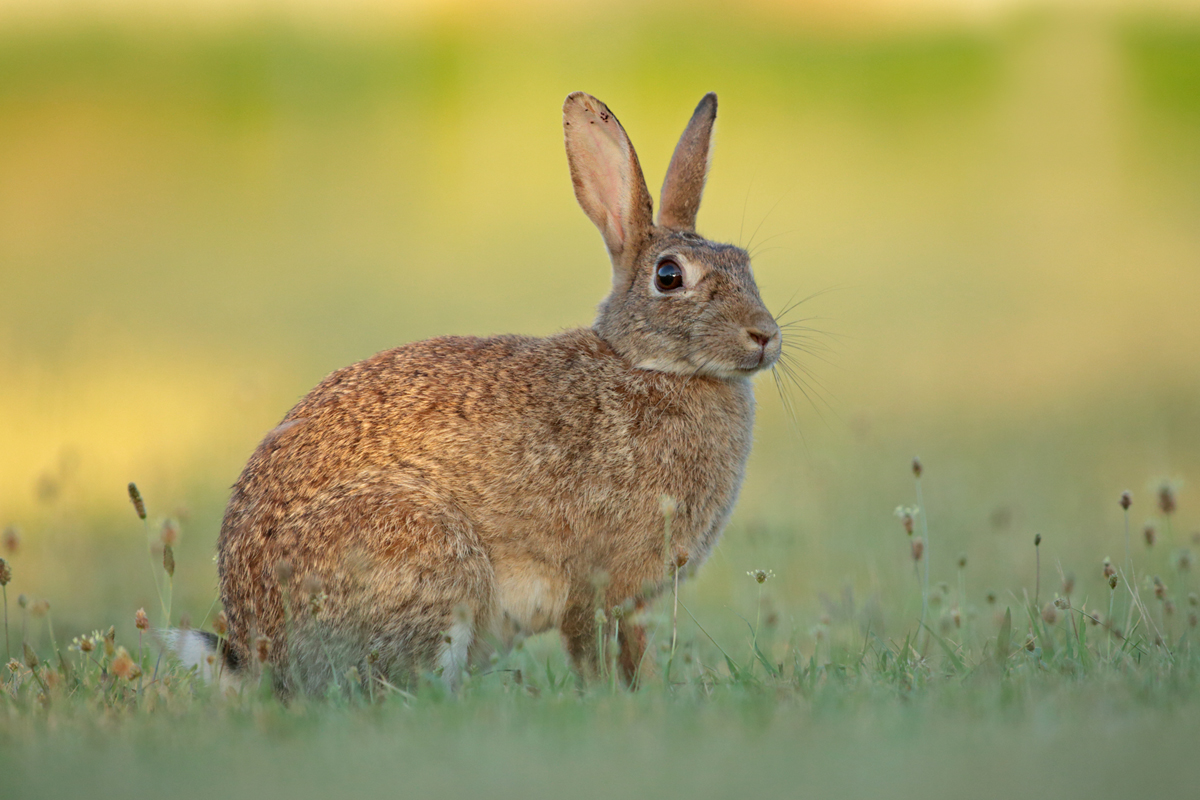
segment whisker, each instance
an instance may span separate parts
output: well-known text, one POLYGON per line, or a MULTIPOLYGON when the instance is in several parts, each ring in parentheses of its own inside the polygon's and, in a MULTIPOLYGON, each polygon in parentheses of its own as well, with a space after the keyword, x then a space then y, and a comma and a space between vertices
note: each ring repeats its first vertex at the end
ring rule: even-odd
POLYGON ((827 348, 821 350, 805 348, 797 344, 784 343, 784 347, 789 348, 787 351, 781 353, 781 359, 785 356, 793 357, 797 354, 803 354, 819 360, 832 367, 840 369, 838 365, 829 359, 827 356, 836 355, 834 350, 827 348))
POLYGON ((760 229, 787 194, 791 191, 787 190, 779 197, 769 210, 750 237, 750 241, 747 245, 747 249, 752 247, 754 239, 760 229))
POLYGON ((807 385, 790 371, 787 365, 782 362, 777 362, 786 377, 801 392, 817 414, 821 421, 828 426, 828 422, 820 408, 809 393, 807 385))
POLYGON ((743 211, 739 228, 738 241, 741 242, 743 238, 745 218, 748 205, 748 199, 752 189, 753 183, 753 177, 749 183, 743 205, 743 211))
POLYGON ((796 232, 794 228, 793 230, 785 231, 774 234, 766 238, 759 243, 757 248, 749 251, 748 252, 752 259, 764 252, 780 248, 771 248, 768 250, 763 250, 762 247, 769 242, 780 237, 793 234, 796 232))
POLYGON ((802 429, 799 424, 798 418, 792 401, 784 387, 778 371, 776 365, 772 365, 771 374, 781 401, 781 404, 788 418, 791 425, 800 436, 802 441, 807 449, 807 442, 802 429))
POLYGON ((789 304, 781 311, 775 315, 777 321, 783 318, 794 309, 811 300, 828 293, 844 288, 843 286, 833 286, 818 291, 798 301, 793 302, 789 301, 789 304))
POLYGON ((805 368, 797 364, 790 364, 782 358, 778 363, 781 367, 785 375, 789 377, 806 397, 825 422, 824 417, 809 393, 818 398, 835 417, 842 420, 836 409, 825 396, 827 395, 834 397, 825 385, 817 379, 805 368), (803 377, 797 373, 797 369, 803 373, 803 377))

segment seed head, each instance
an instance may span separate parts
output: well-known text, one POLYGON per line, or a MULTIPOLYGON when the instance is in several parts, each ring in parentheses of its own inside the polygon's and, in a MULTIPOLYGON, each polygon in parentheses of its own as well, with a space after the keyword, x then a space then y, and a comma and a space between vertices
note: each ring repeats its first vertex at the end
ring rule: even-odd
POLYGON ((1058 597, 1053 602, 1054 607, 1060 610, 1067 610, 1071 608, 1069 599, 1065 597, 1058 597))
POLYGON ((894 510, 894 515, 901 520, 902 525, 907 535, 912 535, 914 529, 915 517, 919 514, 920 509, 916 507, 909 507, 899 506, 894 510))
POLYGON ((1111 574, 1108 579, 1108 582, 1110 589, 1115 590, 1119 582, 1118 576, 1115 574, 1111 574))
POLYGON ((594 621, 599 627, 607 623, 607 616, 603 608, 597 607, 594 614, 594 621))
POLYGON ((20 546, 20 537, 18 529, 14 526, 9 526, 5 528, 2 539, 3 548, 10 557, 16 554, 20 546))
POLYGON ((1200 603, 1200 597, 1194 592, 1188 593, 1188 599, 1189 605, 1193 607, 1197 607, 1200 603))
POLYGON ((686 552, 680 551, 675 555, 674 565, 676 570, 682 569, 689 562, 689 556, 686 552))
POLYGON ((35 669, 40 663, 36 654, 27 641, 23 645, 23 653, 26 666, 30 669, 35 669))
POLYGON ((1071 595, 1075 586, 1075 578, 1073 574, 1068 573, 1063 576, 1063 582, 1062 586, 1064 595, 1069 596, 1071 595))
POLYGON ((1041 616, 1046 623, 1052 625, 1056 623, 1058 618, 1058 611, 1054 603, 1048 603, 1042 608, 1041 616))
POLYGON ((1160 600, 1164 599, 1166 595, 1166 587, 1159 576, 1154 576, 1153 580, 1154 586, 1155 597, 1160 600))
POLYGON ((1096 613, 1088 616, 1088 618, 1092 626, 1097 626, 1101 624, 1102 620, 1100 614, 1096 613))
POLYGON ((264 635, 258 635, 255 640, 255 651, 257 659, 260 664, 266 662, 269 656, 270 638, 264 635))
POLYGON ((1103 562, 1103 573, 1105 578, 1112 578, 1116 573, 1116 571, 1112 564, 1110 559, 1106 557, 1103 562))
POLYGON ((89 653, 94 651, 96 645, 94 637, 84 636, 79 639, 79 650, 83 653, 89 653))
POLYGON ((135 483, 131 482, 128 485, 128 493, 138 518, 144 521, 147 517, 146 509, 144 501, 135 483))
POLYGON ((961 628, 961 614, 958 607, 953 607, 950 611, 950 617, 955 628, 961 628))
POLYGON ((29 600, 27 596, 23 593, 18 596, 17 601, 18 606, 23 610, 27 608, 29 604, 29 600))
POLYGON ((102 635, 103 640, 105 656, 110 658, 116 653, 115 638, 115 626, 110 626, 109 630, 102 635))
POLYGON ((924 551, 924 540, 920 537, 914 537, 911 542, 912 557, 914 561, 921 561, 924 551))
POLYGON ((380 655, 378 649, 372 649, 368 654, 366 660, 369 665, 373 665, 378 662, 380 655))
POLYGON ((316 588, 308 590, 308 610, 315 616, 320 613, 320 609, 325 608, 325 601, 329 599, 329 595, 326 595, 324 589, 320 588, 319 578, 316 584, 316 588))
POLYGON ((111 670, 116 677, 123 679, 130 680, 140 675, 140 669, 135 675, 136 664, 124 647, 119 647, 113 660, 111 666, 111 670))
POLYGON ((303 595, 309 596, 323 591, 324 587, 322 579, 316 573, 308 573, 303 579, 300 584, 300 588, 303 595))
POLYGON ((163 567, 168 576, 173 578, 176 565, 172 546, 166 543, 163 547, 163 567))
POLYGON ((140 631, 145 631, 149 629, 150 625, 149 620, 144 608, 139 608, 135 615, 135 627, 140 631))
POLYGON ((30 609, 31 615, 35 618, 40 618, 44 617, 49 613, 50 607, 49 601, 44 599, 39 599, 33 603, 30 609))
POLYGON ((219 636, 223 637, 227 635, 228 631, 228 618, 225 611, 221 611, 214 620, 213 627, 214 632, 219 636))
POLYGON ((324 607, 327 599, 327 595, 324 591, 310 595, 309 601, 310 613, 316 615, 320 613, 324 607))
POLYGON ((997 594, 993 591, 988 591, 985 598, 988 605, 994 605, 997 599, 997 594))
POLYGON ((1193 628, 1197 628, 1198 617, 1196 612, 1189 612, 1188 619, 1188 623, 1189 627, 1193 628))
POLYGON ((604 591, 610 583, 610 576, 607 571, 601 569, 593 572, 590 580, 593 590, 599 593, 604 591))
POLYGON ((1143 534, 1146 546, 1151 547, 1155 544, 1156 538, 1156 530, 1153 524, 1147 522, 1143 529, 1143 534))
POLYGON ((1165 515, 1171 515, 1176 509, 1176 487, 1171 481, 1165 480, 1160 483, 1157 493, 1158 506, 1161 512, 1165 515))
POLYGON ((1040 547, 1042 540, 1042 536, 1040 533, 1036 533, 1034 541, 1035 547, 1040 547))
POLYGON ((1128 510, 1132 503, 1132 496, 1130 491, 1123 491, 1120 497, 1120 505, 1124 510, 1128 510))
POLYGON ((756 583, 761 584, 774 577, 774 574, 772 570, 753 570, 747 572, 747 575, 752 577, 756 583))
POLYGON ((5 586, 12 580, 12 572, 11 567, 5 559, 0 558, 0 586, 5 586))
POLYGON ((660 498, 660 513, 667 518, 674 516, 678 509, 678 504, 676 500, 668 495, 663 494, 660 498))
POLYGON ((919 479, 923 472, 923 467, 919 457, 914 457, 912 461, 912 471, 915 477, 919 479))
POLYGON ((1175 605, 1171 599, 1168 598, 1163 601, 1163 610, 1165 615, 1169 616, 1173 615, 1175 611, 1175 605))
POLYGON ((21 662, 14 658, 10 658, 6 665, 10 672, 15 674, 19 672, 22 668, 21 662))
POLYGON ((958 562, 958 567, 960 570, 966 568, 968 562, 968 558, 965 553, 959 555, 958 562))
POLYGON ((1189 571, 1192 564, 1192 555, 1190 550, 1184 548, 1177 553, 1176 560, 1177 569, 1183 572, 1189 571))

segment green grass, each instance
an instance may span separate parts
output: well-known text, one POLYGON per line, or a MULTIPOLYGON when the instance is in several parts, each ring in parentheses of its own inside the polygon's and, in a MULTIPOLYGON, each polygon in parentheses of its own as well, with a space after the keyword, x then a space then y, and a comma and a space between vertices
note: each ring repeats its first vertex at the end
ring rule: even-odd
MULTIPOLYGON (((221 692, 157 653, 155 645, 113 631, 66 640, 37 602, 14 615, 16 653, 0 681, 0 757, 7 797, 70 796, 100 786, 134 796, 209 797, 217 776, 223 793, 235 796, 303 797, 384 792, 516 796, 607 796, 637 792, 722 797, 745 791, 1004 797, 1036 781, 1040 790, 1071 798, 1116 791, 1180 791, 1181 765, 1200 737, 1200 648, 1194 649, 1198 597, 1188 590, 1189 564, 1163 558, 1154 548, 1135 540, 1130 561, 1116 558, 1117 589, 1087 600, 1082 582, 1046 574, 1018 596, 966 591, 963 563, 956 586, 934 581, 925 628, 892 597, 858 609, 850 597, 831 605, 810 631, 799 630, 771 602, 779 578, 769 572, 743 576, 754 603, 694 617, 687 583, 681 599, 680 647, 671 659, 670 596, 646 614, 651 640, 639 690, 631 694, 609 674, 582 685, 551 637, 534 638, 470 673, 458 694, 448 694, 435 674, 402 688, 348 674, 328 695, 281 703, 254 669, 239 688, 221 692)), ((166 584, 160 546, 150 561, 158 583, 166 584)), ((1169 534, 1175 509, 1160 518, 1159 535, 1169 534)), ((915 530, 939 545, 940 530, 915 530)))

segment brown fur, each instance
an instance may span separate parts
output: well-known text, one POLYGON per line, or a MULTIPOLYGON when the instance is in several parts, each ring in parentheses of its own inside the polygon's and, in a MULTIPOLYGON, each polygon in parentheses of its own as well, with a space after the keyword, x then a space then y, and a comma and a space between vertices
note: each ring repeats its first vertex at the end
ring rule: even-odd
MULTIPOLYGON (((596 607, 641 603, 662 589, 678 556, 697 566, 711 551, 734 506, 750 449, 754 406, 749 377, 779 357, 779 330, 759 299, 745 251, 698 237, 689 226, 656 227, 636 154, 616 118, 596 99, 576 93, 563 109, 576 196, 604 235, 614 266, 614 288, 593 326, 548 337, 438 338, 389 350, 329 375, 259 444, 234 488, 218 544, 220 583, 235 653, 247 664, 255 635, 271 637, 270 658, 281 690, 315 689, 351 665, 401 679, 440 665, 450 674, 462 668, 461 652, 476 656, 521 634, 557 628, 579 672, 592 675, 598 667, 596 607), (654 269, 666 253, 684 265, 688 284, 672 295, 653 289, 654 269), (663 496, 676 500, 669 543, 664 539, 663 496), (574 130, 600 124, 600 134, 581 142, 574 130)), ((677 151, 668 180, 678 209, 697 207, 704 179, 695 180, 696 159, 706 162, 716 96, 703 100, 677 151)), ((628 617, 620 626, 620 668, 631 683, 641 667, 645 633, 628 617)))

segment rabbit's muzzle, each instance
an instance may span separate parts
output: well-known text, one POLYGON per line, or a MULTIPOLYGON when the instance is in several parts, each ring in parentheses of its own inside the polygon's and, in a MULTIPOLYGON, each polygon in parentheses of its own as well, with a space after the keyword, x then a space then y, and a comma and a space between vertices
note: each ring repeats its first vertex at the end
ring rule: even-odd
POLYGON ((781 354, 782 344, 781 330, 770 314, 764 311, 754 317, 752 321, 742 327, 737 338, 740 352, 736 362, 736 369, 746 374, 750 374, 772 367, 781 354))

